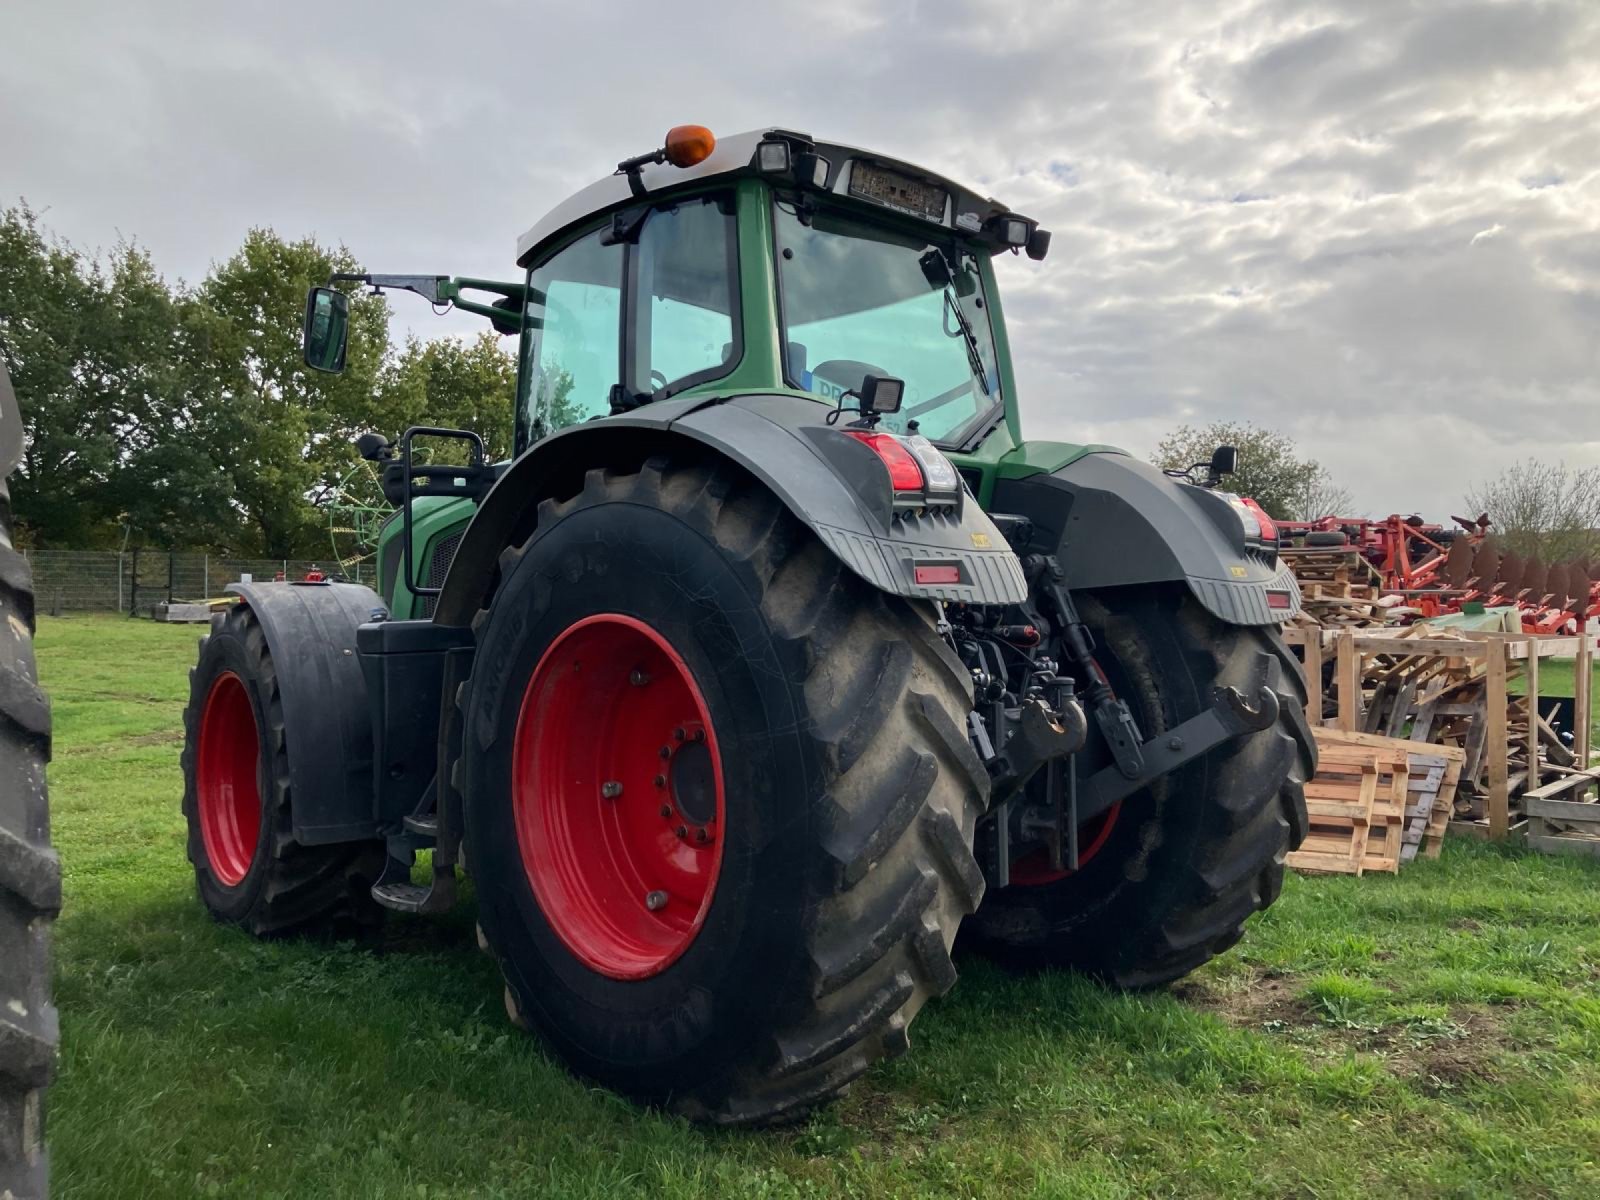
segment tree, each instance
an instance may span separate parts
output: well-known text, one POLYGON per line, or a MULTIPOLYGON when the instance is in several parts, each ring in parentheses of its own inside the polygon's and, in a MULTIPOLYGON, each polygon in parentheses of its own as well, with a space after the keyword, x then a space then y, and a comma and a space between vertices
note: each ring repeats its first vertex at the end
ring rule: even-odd
POLYGON ((226 508, 227 494, 207 453, 189 437, 188 407, 178 353, 183 305, 140 247, 123 242, 100 260, 44 235, 35 214, 24 205, 0 213, 0 350, 15 377, 24 418, 25 452, 17 488, 17 509, 34 544, 86 547, 117 544, 129 524, 162 545, 187 544, 234 523, 226 508))
POLYGON ((470 341, 444 337, 425 342, 411 336, 395 359, 385 381, 393 396, 393 409, 404 418, 392 433, 408 424, 425 424, 469 430, 482 437, 491 462, 511 457, 513 445, 516 369, 516 358, 504 348, 500 336, 486 330, 470 341))
POLYGON ((1470 513, 1487 512, 1507 548, 1523 556, 1538 555, 1546 564, 1600 555, 1600 467, 1570 468, 1563 463, 1549 463, 1530 458, 1506 469, 1497 477, 1470 487, 1463 500, 1470 513))
POLYGON ((187 312, 184 351, 189 373, 189 394, 216 465, 231 485, 232 503, 254 531, 251 549, 271 557, 291 557, 323 546, 325 533, 310 497, 348 469, 351 443, 358 432, 395 426, 391 392, 379 385, 388 352, 386 299, 351 287, 350 338, 344 374, 322 375, 303 366, 300 341, 306 292, 335 273, 359 270, 346 249, 328 250, 308 238, 290 243, 269 230, 254 229, 233 257, 213 270, 195 292, 187 312))
POLYGON ((1334 483, 1326 469, 1316 464, 1311 465, 1316 469, 1307 475, 1299 491, 1294 497, 1292 517, 1302 521, 1314 521, 1326 516, 1354 516, 1352 495, 1348 490, 1334 483))
POLYGON ((1255 499, 1271 517, 1290 520, 1312 501, 1319 501, 1331 494, 1344 501, 1348 495, 1333 487, 1322 467, 1313 460, 1299 458, 1295 442, 1288 436, 1244 422, 1214 422, 1204 427, 1180 426, 1158 444, 1154 456, 1157 466, 1179 469, 1208 461, 1217 445, 1232 445, 1238 450, 1238 469, 1225 486, 1231 491, 1255 499))
POLYGON ((111 536, 116 516, 103 490, 117 463, 117 431, 130 421, 106 392, 107 378, 115 373, 108 354, 110 319, 107 284, 97 265, 69 246, 47 238, 26 204, 0 212, 0 347, 18 399, 24 426, 24 454, 12 487, 22 535, 36 543, 87 546, 111 536))

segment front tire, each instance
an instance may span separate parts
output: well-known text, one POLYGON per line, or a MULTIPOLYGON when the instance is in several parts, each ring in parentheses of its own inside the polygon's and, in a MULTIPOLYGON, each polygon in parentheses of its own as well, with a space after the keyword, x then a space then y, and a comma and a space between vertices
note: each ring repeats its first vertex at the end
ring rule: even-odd
POLYGON ((530 539, 501 556, 499 588, 479 618, 476 667, 464 695, 464 746, 459 781, 483 938, 503 969, 512 1018, 534 1025, 578 1072, 637 1099, 720 1124, 792 1119, 832 1096, 877 1060, 906 1050, 908 1026, 927 998, 947 991, 957 976, 949 952, 959 921, 977 905, 984 884, 970 847, 988 783, 963 731, 971 684, 922 607, 876 591, 849 572, 755 480, 733 468, 656 458, 633 470, 590 470, 580 495, 542 504, 530 539), (709 745, 712 758, 683 767, 680 746, 709 745))
POLYGON ((188 826, 188 850, 201 900, 216 919, 261 937, 295 933, 358 937, 381 925, 383 912, 370 897, 370 888, 383 866, 382 842, 356 842, 306 847, 295 839, 292 825, 289 752, 273 655, 262 625, 246 604, 238 603, 211 618, 211 633, 201 640, 198 661, 190 673, 190 701, 184 713, 185 742, 181 760, 185 787, 182 809, 188 826))
POLYGON ((1285 854, 1303 839, 1307 824, 1303 786, 1314 770, 1314 751, 1304 712, 1305 685, 1275 628, 1227 625, 1202 608, 1185 589, 1129 588, 1081 596, 1078 606, 1097 643, 1095 658, 1117 695, 1128 702, 1146 740, 1208 708, 1215 687, 1232 685, 1249 694, 1253 666, 1262 651, 1272 660, 1268 683, 1281 699, 1277 726, 1228 742, 1126 800, 1084 832, 1091 854, 1074 873, 1013 873, 1014 886, 991 893, 966 930, 983 950, 1016 966, 1073 968, 1129 989, 1154 987, 1181 977, 1239 941, 1246 918, 1272 904, 1281 890, 1285 854))

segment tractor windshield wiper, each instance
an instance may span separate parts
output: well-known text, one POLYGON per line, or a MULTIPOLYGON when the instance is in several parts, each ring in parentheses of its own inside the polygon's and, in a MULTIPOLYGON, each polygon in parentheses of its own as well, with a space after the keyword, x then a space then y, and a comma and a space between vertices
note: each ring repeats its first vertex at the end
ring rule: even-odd
POLYGON ((982 358, 972 326, 950 287, 946 286, 944 290, 945 314, 945 333, 952 337, 960 337, 963 341, 972 375, 985 396, 991 396, 991 392, 982 358), (948 321, 952 315, 955 319, 958 328, 952 330, 948 321))

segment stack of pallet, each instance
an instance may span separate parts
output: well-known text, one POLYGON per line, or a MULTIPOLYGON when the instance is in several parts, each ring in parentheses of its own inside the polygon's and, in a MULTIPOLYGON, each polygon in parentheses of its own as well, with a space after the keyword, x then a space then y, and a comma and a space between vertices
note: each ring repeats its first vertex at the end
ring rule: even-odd
POLYGON ((1429 857, 1436 856, 1453 810, 1453 801, 1465 756, 1460 748, 1428 745, 1368 734, 1313 728, 1319 756, 1318 771, 1305 787, 1310 829, 1301 847, 1288 855, 1287 865, 1304 872, 1363 875, 1368 872, 1395 873, 1420 852, 1429 857))
POLYGON ((1291 568, 1302 593, 1302 613, 1307 621, 1324 627, 1364 626, 1382 622, 1382 610, 1377 604, 1381 588, 1381 576, 1354 546, 1333 547, 1285 548, 1279 552, 1283 562, 1291 568))
MULTIPOLYGON (((1483 656, 1452 655, 1452 643, 1467 646, 1471 640, 1451 631, 1414 625, 1393 638, 1416 643, 1415 652, 1408 647, 1363 657, 1360 676, 1362 692, 1360 731, 1455 747, 1465 752, 1461 789, 1457 797, 1458 815, 1469 820, 1484 819, 1489 731, 1492 725, 1488 714, 1487 659, 1483 656)), ((1543 777, 1561 768, 1572 768, 1576 757, 1544 715, 1534 711, 1527 697, 1508 694, 1503 728, 1507 747, 1508 789, 1513 795, 1527 787, 1538 787, 1543 777)), ((1515 683, 1521 675, 1521 662, 1508 662, 1507 683, 1515 683)))

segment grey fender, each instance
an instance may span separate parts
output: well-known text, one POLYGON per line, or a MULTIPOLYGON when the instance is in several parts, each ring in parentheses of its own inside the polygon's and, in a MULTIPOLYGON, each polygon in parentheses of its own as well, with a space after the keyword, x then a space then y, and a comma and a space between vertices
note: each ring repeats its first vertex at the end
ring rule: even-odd
POLYGON ((965 493, 956 506, 896 510, 886 470, 870 449, 825 423, 830 407, 790 395, 748 395, 725 400, 698 398, 647 405, 632 412, 582 424, 541 441, 508 468, 482 502, 459 544, 433 618, 442 625, 468 626, 488 593, 499 554, 531 533, 539 503, 576 494, 588 469, 639 462, 657 453, 688 453, 731 461, 760 480, 851 570, 879 589, 896 595, 979 604, 1021 602, 1027 591, 1019 561, 987 515, 965 493), (959 567, 961 583, 917 583, 916 569, 933 565, 959 567))
POLYGON ((1205 489, 1175 481, 1155 467, 1125 455, 1095 452, 1081 457, 1052 473, 996 482, 993 509, 1027 516, 1035 527, 1030 549, 1058 555, 1070 589, 1084 589, 1183 581, 1203 607, 1222 620, 1239 625, 1278 624, 1300 610, 1300 593, 1291 572, 1278 561, 1275 550, 1247 544, 1235 512, 1224 499, 1205 489), (1271 607, 1268 592, 1287 593, 1287 606, 1271 607))
POLYGON ((356 629, 384 604, 377 595, 365 586, 342 583, 308 584, 253 582, 232 584, 227 590, 238 595, 260 621, 271 654, 281 706, 290 770, 290 806, 295 839, 307 845, 376 838, 372 718, 356 643, 356 629))

